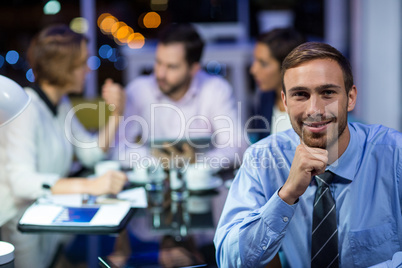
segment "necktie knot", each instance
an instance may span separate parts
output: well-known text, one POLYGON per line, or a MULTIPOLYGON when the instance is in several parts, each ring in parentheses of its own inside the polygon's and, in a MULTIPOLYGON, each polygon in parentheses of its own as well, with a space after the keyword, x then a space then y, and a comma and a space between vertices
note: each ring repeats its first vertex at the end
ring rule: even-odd
POLYGON ((327 171, 322 174, 314 176, 317 183, 318 187, 330 187, 328 186, 332 183, 334 176, 333 172, 327 171))

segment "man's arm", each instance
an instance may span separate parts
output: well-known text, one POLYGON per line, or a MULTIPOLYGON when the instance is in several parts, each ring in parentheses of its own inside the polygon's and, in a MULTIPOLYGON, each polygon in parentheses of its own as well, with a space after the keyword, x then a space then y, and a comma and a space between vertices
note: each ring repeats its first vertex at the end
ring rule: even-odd
MULTIPOLYGON (((267 187, 274 185, 274 177, 261 178, 257 168, 251 163, 256 156, 251 156, 247 153, 242 167, 232 185, 222 214, 214 240, 217 251, 217 262, 223 267, 255 267, 265 265, 275 256, 285 235, 288 225, 294 214, 297 204, 296 200, 304 193, 311 181, 311 175, 323 173, 326 166, 326 151, 321 149, 311 150, 302 144, 297 147, 288 178, 281 189, 268 189, 273 194, 267 194, 267 187), (269 182, 262 183, 263 179, 269 182)), ((288 175, 275 173, 275 176, 288 175)))
MULTIPOLYGON (((392 258, 392 259, 382 263, 376 265, 370 267, 374 268, 387 267, 387 268, 400 267, 402 266, 402 251, 400 251, 395 253, 394 254, 392 258)), ((400 201, 401 207, 402 210, 402 183, 401 179, 402 175, 402 162, 400 161, 399 161, 397 166, 397 170, 396 175, 397 173, 398 189, 400 201)), ((402 157, 402 151, 400 148, 398 151, 400 157, 402 157)), ((401 210, 401 214, 402 216, 402 212, 401 210)))
POLYGON ((262 185, 262 180, 267 180, 270 178, 261 178, 259 171, 254 167, 252 162, 254 157, 246 153, 243 165, 240 169, 230 189, 218 226, 215 236, 214 241, 217 250, 216 257, 218 264, 222 267, 258 267, 266 264, 274 257, 278 250, 284 237, 288 225, 293 215, 297 205, 289 205, 278 197, 275 183, 262 185), (272 184, 272 189, 266 189, 272 184))
POLYGON ((385 262, 383 262, 373 266, 370 267, 372 268, 394 268, 401 267, 402 263, 402 251, 399 251, 394 254, 392 259, 385 262))
POLYGON ((119 127, 116 134, 116 142, 112 148, 110 155, 112 159, 119 161, 124 168, 132 168, 138 167, 142 157, 146 157, 150 155, 146 142, 149 137, 142 132, 148 133, 148 123, 142 115, 141 107, 142 107, 136 97, 137 88, 148 86, 141 84, 141 81, 135 80, 125 88, 126 98, 124 114, 124 120, 120 120, 119 127), (145 140, 141 139, 145 138, 145 140))

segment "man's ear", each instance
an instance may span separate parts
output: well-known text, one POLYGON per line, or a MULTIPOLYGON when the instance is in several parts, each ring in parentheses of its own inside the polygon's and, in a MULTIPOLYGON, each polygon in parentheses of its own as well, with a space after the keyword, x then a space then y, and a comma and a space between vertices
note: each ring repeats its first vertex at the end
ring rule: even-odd
POLYGON ((288 113, 287 103, 286 96, 283 91, 282 89, 281 93, 281 97, 286 111, 288 113))
POLYGON ((201 69, 201 64, 198 62, 193 63, 190 67, 190 72, 193 77, 194 77, 197 72, 201 69))
POLYGON ((356 104, 357 94, 357 89, 355 85, 354 84, 348 93, 348 106, 347 108, 348 112, 352 111, 354 108, 356 104))

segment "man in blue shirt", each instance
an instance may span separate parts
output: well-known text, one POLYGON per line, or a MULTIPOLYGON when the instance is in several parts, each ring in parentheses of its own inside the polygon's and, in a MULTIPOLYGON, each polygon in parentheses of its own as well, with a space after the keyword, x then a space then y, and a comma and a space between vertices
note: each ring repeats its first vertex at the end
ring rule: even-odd
POLYGON ((399 267, 402 263, 402 181, 402 133, 379 125, 367 125, 347 122, 347 112, 354 109, 357 93, 349 62, 341 53, 327 44, 311 42, 300 45, 289 54, 282 65, 283 92, 282 97, 291 121, 293 129, 270 136, 251 146, 246 152, 243 163, 230 189, 214 240, 218 265, 222 267, 262 267, 268 264, 281 247, 289 267, 310 267, 311 258, 313 202, 317 185, 312 178, 328 170, 336 175, 329 188, 335 201, 338 238, 339 267, 367 267, 375 265, 379 267, 399 267))

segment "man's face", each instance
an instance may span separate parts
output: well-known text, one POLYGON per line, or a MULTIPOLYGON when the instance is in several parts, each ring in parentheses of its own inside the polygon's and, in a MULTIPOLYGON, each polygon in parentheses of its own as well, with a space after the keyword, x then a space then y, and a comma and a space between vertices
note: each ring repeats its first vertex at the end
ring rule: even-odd
POLYGON ((327 59, 318 59, 304 63, 297 67, 289 69, 285 72, 284 79, 284 83, 286 90, 286 97, 282 92, 282 96, 291 121, 292 126, 303 142, 310 147, 316 147, 325 149, 330 147, 338 142, 349 142, 343 138, 347 124, 347 112, 353 110, 356 98, 356 89, 354 85, 347 95, 345 88, 343 74, 341 69, 337 62, 327 59))
POLYGON ((162 92, 166 95, 171 96, 182 93, 183 95, 188 89, 193 75, 192 69, 188 64, 185 59, 185 51, 184 44, 180 43, 167 44, 169 45, 160 44, 157 46, 156 53, 156 58, 154 67, 154 71, 157 81, 159 87, 162 92))

